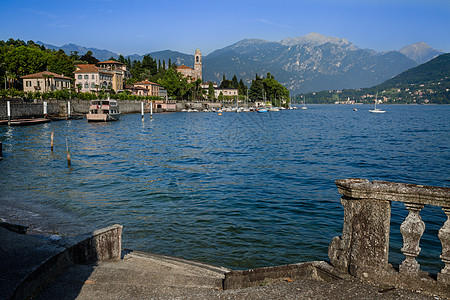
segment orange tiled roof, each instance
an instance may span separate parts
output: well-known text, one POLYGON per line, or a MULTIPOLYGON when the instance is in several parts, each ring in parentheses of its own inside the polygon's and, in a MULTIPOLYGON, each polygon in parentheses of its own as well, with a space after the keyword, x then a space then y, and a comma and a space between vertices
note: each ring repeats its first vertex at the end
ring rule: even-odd
POLYGON ((23 76, 22 76, 19 78, 26 79, 43 78, 44 78, 44 75, 52 76, 54 78, 67 79, 72 80, 71 78, 55 73, 48 71, 42 71, 44 72, 40 72, 23 76))
POLYGON ((100 69, 93 64, 79 64, 81 65, 76 65, 77 69, 74 73, 98 73, 100 69))
POLYGON ((133 85, 159 85, 159 84, 151 82, 147 80, 143 80, 145 81, 138 82, 133 85))
POLYGON ((124 64, 116 61, 110 60, 107 61, 99 62, 96 64, 118 64, 122 65, 124 64))
POLYGON ((189 69, 194 70, 194 69, 189 67, 185 65, 180 65, 182 66, 177 67, 177 69, 189 69))

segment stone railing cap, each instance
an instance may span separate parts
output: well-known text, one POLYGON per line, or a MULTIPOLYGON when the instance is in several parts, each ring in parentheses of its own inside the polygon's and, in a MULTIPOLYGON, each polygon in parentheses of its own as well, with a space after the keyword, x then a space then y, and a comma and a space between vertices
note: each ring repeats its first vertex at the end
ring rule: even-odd
POLYGON ((450 208, 450 188, 419 185, 413 184, 399 183, 383 181, 374 181, 370 182, 369 180, 357 178, 352 178, 348 179, 340 179, 335 182, 338 188, 339 193, 347 197, 361 199, 369 199, 395 201, 418 204, 441 206, 441 207, 450 208))

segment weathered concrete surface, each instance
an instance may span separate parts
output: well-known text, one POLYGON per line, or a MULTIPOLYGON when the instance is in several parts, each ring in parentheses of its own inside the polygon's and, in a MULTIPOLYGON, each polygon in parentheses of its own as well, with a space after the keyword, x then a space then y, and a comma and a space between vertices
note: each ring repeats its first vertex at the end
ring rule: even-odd
POLYGON ((373 201, 369 199, 355 199, 342 196, 341 203, 344 207, 344 223, 342 236, 333 238, 329 248, 329 256, 331 264, 342 271, 347 271, 352 275, 357 276, 361 276, 363 272, 367 272, 367 269, 374 268, 384 269, 388 267, 389 234, 391 209, 390 202, 386 201, 373 201))
POLYGON ((221 290, 223 277, 227 269, 171 257, 140 252, 130 252, 124 256, 123 260, 113 263, 100 263, 96 265, 79 265, 71 268, 42 290, 37 299, 132 299, 185 297, 183 295, 190 295, 201 294, 207 291, 221 290))
POLYGON ((112 261, 120 259, 120 241, 109 239, 117 239, 117 235, 121 235, 122 226, 116 225, 100 230, 96 231, 92 234, 88 234, 75 237, 46 237, 46 238, 17 233, 16 226, 0 226, 0 299, 22 299, 26 298, 37 288, 63 270, 76 263, 89 263, 101 259, 105 261, 112 261), (6 228, 13 229, 12 231, 6 228))
POLYGON ((259 286, 271 283, 275 283, 286 280, 287 277, 291 280, 307 279, 325 282, 329 282, 345 278, 345 274, 339 272, 328 263, 321 261, 313 261, 315 262, 310 262, 271 267, 260 268, 240 271, 231 271, 225 274, 225 278, 223 286, 224 290, 245 288, 259 286))
POLYGON ((450 188, 419 185, 381 181, 374 181, 370 182, 369 180, 357 178, 352 178, 348 179, 336 180, 336 183, 339 193, 350 198, 357 198, 361 199, 365 198, 370 199, 392 201, 396 201, 408 203, 412 203, 445 207, 450 207, 450 188))
POLYGON ((385 286, 372 285, 353 278, 326 281, 307 278, 300 278, 294 279, 280 275, 279 280, 266 281, 255 287, 221 290, 222 282, 226 269, 182 260, 176 258, 137 252, 132 252, 124 256, 123 261, 111 263, 101 263, 97 265, 74 266, 57 278, 43 289, 34 299, 84 299, 88 300, 103 299, 247 299, 412 299, 438 299, 433 296, 418 292, 396 289, 389 285, 385 286))

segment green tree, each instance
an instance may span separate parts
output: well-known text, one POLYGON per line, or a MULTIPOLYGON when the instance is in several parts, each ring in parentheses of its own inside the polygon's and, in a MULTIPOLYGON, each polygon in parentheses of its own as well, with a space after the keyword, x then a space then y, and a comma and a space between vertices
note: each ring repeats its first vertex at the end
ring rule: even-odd
POLYGON ((51 54, 47 52, 40 50, 40 48, 33 46, 28 47, 24 46, 20 46, 2 55, 5 68, 5 70, 12 74, 15 74, 19 76, 22 76, 43 71, 46 71, 47 63, 51 56, 51 54))
POLYGON ((182 99, 188 92, 189 88, 186 78, 183 78, 181 74, 177 72, 172 68, 169 68, 165 74, 164 77, 158 80, 158 83, 167 90, 168 96, 174 98, 178 99, 182 99))
POLYGON ((89 64, 95 64, 99 62, 99 60, 93 56, 93 52, 89 50, 89 51, 86 52, 86 54, 80 57, 80 60, 85 61, 89 64))
POLYGON ((247 87, 244 83, 242 79, 239 82, 239 94, 242 95, 247 95, 247 87))
POLYGON ((52 72, 59 74, 62 74, 68 77, 72 77, 73 79, 74 75, 73 72, 75 71, 75 67, 72 59, 68 56, 65 53, 61 48, 60 50, 53 53, 48 61, 48 64, 47 69, 52 72))
POLYGON ((237 79, 236 75, 234 75, 231 81, 231 86, 236 89, 239 89, 239 83, 237 79))
POLYGON ((213 83, 210 80, 208 88, 208 98, 210 101, 214 101, 215 99, 215 95, 213 83))
POLYGON ((264 86, 261 78, 258 77, 258 75, 255 76, 257 77, 253 80, 249 90, 249 98, 254 101, 262 101, 264 98, 263 91, 264 93, 264 86))
POLYGON ((232 82, 230 80, 226 79, 225 75, 223 75, 223 78, 221 83, 219 87, 220 88, 226 89, 231 88, 232 88, 232 82))
POLYGON ((149 70, 152 75, 158 74, 157 73, 157 64, 155 60, 148 54, 146 55, 144 55, 142 62, 142 68, 145 70, 149 70))

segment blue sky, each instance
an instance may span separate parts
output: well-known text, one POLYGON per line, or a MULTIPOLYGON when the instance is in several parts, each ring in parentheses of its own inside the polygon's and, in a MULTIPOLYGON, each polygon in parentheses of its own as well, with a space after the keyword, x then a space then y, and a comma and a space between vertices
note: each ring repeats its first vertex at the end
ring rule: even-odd
POLYGON ((256 38, 272 41, 277 41, 289 37, 300 37, 312 32, 316 32, 328 36, 345 38, 359 47, 373 49, 377 51, 398 50, 404 46, 422 41, 434 48, 450 53, 450 0, 444 0, 282 0, 229 0, 225 1, 139 0, 120 1, 116 0, 81 0, 77 1, 51 0, 0 0, 0 40, 15 39, 39 41, 59 46, 69 43, 109 50, 126 55, 137 53, 141 54, 168 49, 190 54, 199 47, 204 55, 232 44, 246 38, 256 38))

